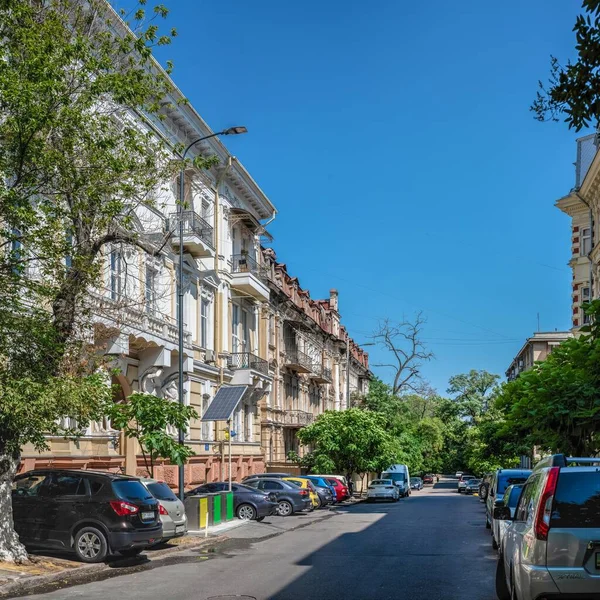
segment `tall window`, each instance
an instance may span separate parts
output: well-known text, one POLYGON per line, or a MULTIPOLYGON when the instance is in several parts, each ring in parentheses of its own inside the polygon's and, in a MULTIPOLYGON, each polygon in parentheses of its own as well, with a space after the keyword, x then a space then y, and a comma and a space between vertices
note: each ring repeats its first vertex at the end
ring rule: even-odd
POLYGON ((200 308, 200 344, 202 348, 208 348, 209 342, 208 336, 209 326, 209 312, 210 304, 208 300, 202 297, 200 308))
POLYGON ((240 309, 238 305, 234 304, 232 306, 232 352, 236 353, 241 351, 241 341, 239 335, 239 315, 240 309))
POLYGON ((583 287, 582 290, 582 301, 585 302, 589 302, 590 298, 590 288, 588 287, 583 287))
POLYGON ((120 299, 124 291, 124 277, 125 273, 123 257, 120 250, 111 250, 110 257, 110 285, 111 299, 116 301, 120 299))
POLYGON ((146 268, 145 289, 145 300, 146 312, 150 314, 156 314, 157 291, 156 289, 157 277, 157 272, 153 269, 147 266, 146 268))
POLYGON ((232 306, 232 352, 244 352, 248 351, 249 331, 249 325, 250 319, 247 311, 234 303, 232 306))
MULTIPOLYGON (((201 422, 201 439, 207 441, 213 441, 213 422, 201 422)), ((201 414, 204 415, 206 411, 212 402, 212 398, 207 390, 205 390, 202 396, 202 407, 201 414)))
POLYGON ((244 437, 243 441, 249 442, 253 442, 253 434, 254 416, 251 403, 244 406, 244 437))
POLYGON ((581 256, 586 256, 590 253, 592 248, 591 229, 589 228, 585 228, 582 230, 581 241, 581 256))

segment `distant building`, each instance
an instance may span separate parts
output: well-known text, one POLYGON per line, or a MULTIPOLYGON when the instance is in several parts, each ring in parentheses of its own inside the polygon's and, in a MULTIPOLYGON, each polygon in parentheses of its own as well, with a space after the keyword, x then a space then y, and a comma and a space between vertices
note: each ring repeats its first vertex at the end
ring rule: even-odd
POLYGON ((599 278, 600 250, 597 243, 599 233, 595 230, 594 219, 599 214, 600 204, 600 156, 598 152, 598 136, 593 134, 577 139, 577 156, 575 164, 575 186, 568 194, 557 200, 555 205, 571 218, 571 257, 568 263, 572 271, 571 312, 572 325, 574 332, 588 322, 588 316, 584 314, 583 305, 592 299, 600 296, 599 278))
POLYGON ((528 338, 521 349, 514 358, 506 372, 506 376, 509 382, 515 379, 522 373, 532 368, 536 362, 544 361, 553 350, 564 341, 573 336, 572 332, 553 332, 535 332, 532 337, 528 338))

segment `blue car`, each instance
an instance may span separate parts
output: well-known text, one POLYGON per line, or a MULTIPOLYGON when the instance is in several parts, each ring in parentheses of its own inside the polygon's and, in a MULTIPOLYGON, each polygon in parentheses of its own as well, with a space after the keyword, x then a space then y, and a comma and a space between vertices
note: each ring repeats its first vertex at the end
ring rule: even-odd
POLYGON ((318 486, 329 488, 332 492, 333 498, 332 503, 336 503, 336 491, 334 485, 330 484, 328 480, 322 477, 314 475, 305 475, 300 477, 308 479, 313 483, 318 486))

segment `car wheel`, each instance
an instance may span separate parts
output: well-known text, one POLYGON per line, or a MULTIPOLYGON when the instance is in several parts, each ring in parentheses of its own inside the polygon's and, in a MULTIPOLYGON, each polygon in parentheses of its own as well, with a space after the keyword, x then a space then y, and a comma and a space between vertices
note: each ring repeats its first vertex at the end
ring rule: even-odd
POLYGON ((130 558, 132 558, 139 555, 144 549, 145 548, 131 548, 133 549, 123 550, 119 552, 122 556, 130 558))
POLYGON ((512 600, 510 591, 507 585, 506 580, 504 564, 504 560, 501 556, 498 561, 496 570, 495 583, 496 593, 498 600, 512 600))
POLYGON ((242 504, 237 508, 236 515, 238 519, 243 520, 254 520, 256 517, 256 511, 254 507, 249 504, 242 504))
POLYGON ((293 514, 293 507, 290 502, 286 501, 287 500, 283 500, 279 502, 278 507, 278 515, 284 517, 289 516, 293 514))
POLYGON ((106 557, 108 553, 108 544, 105 535, 98 529, 94 527, 84 527, 77 532, 74 541, 74 546, 75 552, 79 560, 88 563, 94 563, 103 561, 106 557))
POLYGON ((323 502, 321 498, 322 497, 318 497, 318 503, 316 507, 314 508, 319 509, 321 509, 323 506, 323 502))

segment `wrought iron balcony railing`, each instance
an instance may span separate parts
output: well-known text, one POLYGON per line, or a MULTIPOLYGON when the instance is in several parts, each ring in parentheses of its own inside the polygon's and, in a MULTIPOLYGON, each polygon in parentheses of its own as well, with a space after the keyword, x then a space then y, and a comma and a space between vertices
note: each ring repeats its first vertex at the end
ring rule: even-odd
POLYGON ((285 410, 281 416, 282 417, 281 422, 283 425, 294 426, 303 426, 310 425, 314 420, 314 415, 305 411, 299 410, 285 410))
POLYGON ((260 279, 266 279, 267 275, 267 271, 265 267, 257 262, 254 258, 247 254, 238 254, 232 256, 232 273, 251 273, 260 279))
POLYGON ((170 227, 175 229, 174 233, 177 234, 178 228, 177 226, 180 218, 183 220, 184 235, 196 235, 212 248, 214 249, 214 234, 213 227, 205 220, 193 211, 184 211, 181 213, 170 213, 169 222, 170 227))
POLYGON ((284 362, 285 365, 300 372, 304 372, 308 373, 312 371, 313 367, 313 361, 309 355, 299 350, 293 349, 295 350, 287 350, 284 362))
POLYGON ((326 367, 319 363, 312 365, 312 371, 310 377, 315 381, 319 383, 332 383, 332 370, 326 367))
POLYGON ((228 358, 228 367, 233 370, 240 369, 251 369, 259 372, 268 375, 268 361, 259 357, 252 353, 248 352, 233 352, 228 358))

